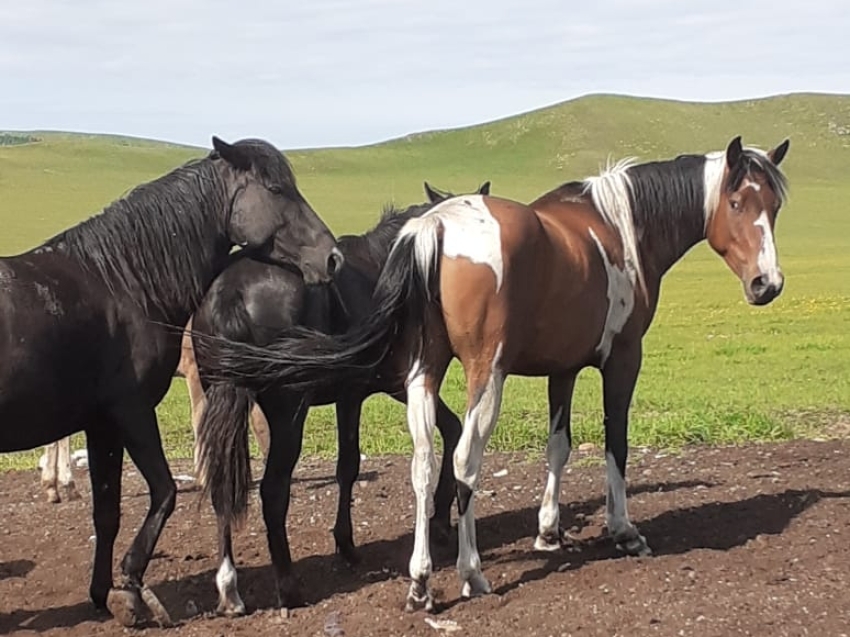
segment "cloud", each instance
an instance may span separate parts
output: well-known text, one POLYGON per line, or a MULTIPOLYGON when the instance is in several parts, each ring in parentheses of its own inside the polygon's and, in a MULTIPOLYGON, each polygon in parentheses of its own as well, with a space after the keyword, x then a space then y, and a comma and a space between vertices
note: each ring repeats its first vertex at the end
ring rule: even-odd
POLYGON ((589 92, 624 92, 685 99, 718 100, 800 90, 848 90, 850 74, 844 38, 850 24, 842 0, 822 0, 816 10, 801 12, 762 0, 721 1, 699 5, 673 0, 607 0, 580 4, 551 0, 432 0, 314 0, 302 3, 273 3, 255 0, 148 0, 144 3, 118 3, 105 0, 29 0, 25 3, 0 5, 0 110, 3 128, 55 128, 126 133, 207 145, 211 133, 264 136, 284 147, 367 143, 429 128, 470 124, 522 111, 589 92))

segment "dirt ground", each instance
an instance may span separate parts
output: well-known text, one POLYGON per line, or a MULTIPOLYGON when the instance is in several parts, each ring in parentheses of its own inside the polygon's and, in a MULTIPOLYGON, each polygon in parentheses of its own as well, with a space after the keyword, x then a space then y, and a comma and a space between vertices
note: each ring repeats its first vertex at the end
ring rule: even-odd
MULTIPOLYGON (((75 469, 84 500, 58 505, 45 503, 35 471, 0 475, 0 634, 95 635, 214 635, 364 637, 370 635, 538 635, 542 637, 573 635, 766 635, 850 636, 850 442, 828 441, 727 448, 691 449, 675 456, 633 449, 630 464, 630 512, 656 553, 648 558, 622 558, 603 537, 604 467, 599 450, 574 453, 563 490, 563 521, 577 536, 576 546, 555 554, 536 553, 532 546, 545 469, 544 459, 488 454, 477 505, 479 542, 485 573, 494 585, 495 594, 462 602, 452 556, 444 551, 435 555, 438 608, 434 616, 403 612, 407 566, 412 543, 412 499, 407 458, 366 458, 355 494, 356 539, 364 560, 352 570, 335 559, 331 532, 337 498, 331 463, 308 461, 299 465, 289 520, 290 540, 307 605, 284 617, 272 608, 274 593, 262 523, 254 500, 248 525, 235 536, 240 589, 251 614, 238 619, 215 618, 215 523, 208 506, 199 508, 192 483, 181 483, 177 510, 167 525, 146 578, 179 625, 173 629, 124 629, 113 620, 96 615, 87 599, 92 549, 88 477, 83 470, 75 469)), ((130 465, 124 476, 123 525, 116 547, 116 565, 146 510, 145 485, 130 465)), ((175 475, 188 470, 186 463, 174 463, 175 475)))

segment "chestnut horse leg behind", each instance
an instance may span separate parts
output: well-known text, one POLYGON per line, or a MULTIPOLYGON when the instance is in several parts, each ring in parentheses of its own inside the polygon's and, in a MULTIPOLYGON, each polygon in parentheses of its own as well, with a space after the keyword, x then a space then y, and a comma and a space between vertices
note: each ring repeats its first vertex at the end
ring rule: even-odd
POLYGON ((44 452, 39 462, 42 471, 41 476, 41 483, 49 502, 56 503, 80 499, 73 476, 71 462, 70 437, 65 437, 57 441, 44 446, 44 452))
MULTIPOLYGON (((189 395, 190 403, 191 424, 194 438, 194 463, 196 474, 198 469, 198 427, 201 422, 205 400, 205 393, 200 379, 199 372, 195 358, 191 336, 192 320, 190 319, 183 334, 181 345, 181 357, 176 371, 185 378, 189 395)), ((254 403, 250 414, 251 426, 264 459, 268 458, 269 444, 269 426, 264 414, 258 404, 254 403)))

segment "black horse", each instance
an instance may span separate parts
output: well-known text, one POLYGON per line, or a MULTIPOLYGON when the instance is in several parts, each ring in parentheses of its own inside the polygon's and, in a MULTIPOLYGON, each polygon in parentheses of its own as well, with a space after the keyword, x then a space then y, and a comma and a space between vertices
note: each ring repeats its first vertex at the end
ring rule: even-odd
MULTIPOLYGON (((291 476, 300 454, 304 422, 310 405, 336 404, 339 451, 336 476, 339 487, 338 509, 334 532, 337 550, 350 564, 357 561, 352 532, 351 513, 352 488, 360 469, 359 425, 362 403, 369 395, 383 391, 399 401, 405 402, 404 378, 397 373, 408 361, 390 361, 372 383, 354 388, 337 387, 320 394, 305 394, 269 387, 255 393, 227 382, 205 385, 206 404, 198 426, 197 460, 200 480, 213 503, 218 518, 220 568, 215 578, 220 598, 218 612, 228 615, 242 615, 246 610, 238 592, 231 542, 231 526, 245 513, 251 477, 248 446, 248 421, 251 404, 256 399, 269 424, 270 445, 260 491, 280 606, 287 607, 299 604, 285 524, 289 504, 291 476)), ((418 216, 451 195, 424 184, 430 203, 412 206, 403 211, 386 210, 377 226, 360 236, 343 236, 337 240, 345 262, 330 286, 308 286, 297 271, 247 257, 233 264, 214 282, 193 319, 193 341, 198 369, 203 382, 205 365, 216 356, 215 337, 220 337, 262 346, 286 330, 298 326, 340 335, 373 311, 372 293, 397 233, 408 219, 418 216)), ((451 458, 462 428, 457 416, 440 400, 436 420, 446 448, 435 501, 434 532, 437 537, 448 539, 454 484, 451 458)), ((489 181, 477 190, 482 194, 489 194, 489 181)))
POLYGON ((33 448, 83 430, 87 438, 96 542, 90 596, 97 608, 107 608, 124 624, 134 624, 146 605, 160 623, 169 623, 168 614, 142 580, 159 535, 174 508, 176 489, 161 444, 154 408, 168 391, 180 354, 181 334, 173 326, 184 326, 213 280, 228 263, 234 245, 298 267, 314 282, 327 281, 342 263, 333 235, 298 191, 290 165, 277 149, 262 140, 243 140, 231 145, 213 136, 214 151, 134 190, 99 214, 59 234, 29 252, 0 260, 0 453, 33 448), (123 581, 119 588, 112 588, 113 546, 119 528, 121 468, 125 448, 150 487, 150 509, 122 563, 123 581))

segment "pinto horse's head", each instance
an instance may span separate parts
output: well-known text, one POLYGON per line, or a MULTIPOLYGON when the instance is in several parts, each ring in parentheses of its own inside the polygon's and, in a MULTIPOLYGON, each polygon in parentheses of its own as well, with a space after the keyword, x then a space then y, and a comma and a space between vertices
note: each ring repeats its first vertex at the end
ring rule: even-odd
POLYGON ((719 182, 714 193, 715 204, 707 207, 710 212, 706 225, 706 238, 713 249, 722 257, 733 272, 741 279, 747 301, 754 305, 767 305, 781 293, 784 283, 784 277, 779 265, 774 235, 774 227, 779 210, 787 195, 786 179, 778 167, 789 147, 789 139, 767 152, 742 147, 740 135, 731 141, 725 152, 725 165, 717 172, 719 182))

